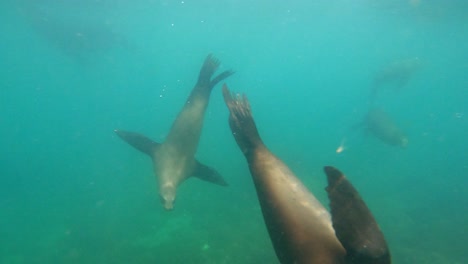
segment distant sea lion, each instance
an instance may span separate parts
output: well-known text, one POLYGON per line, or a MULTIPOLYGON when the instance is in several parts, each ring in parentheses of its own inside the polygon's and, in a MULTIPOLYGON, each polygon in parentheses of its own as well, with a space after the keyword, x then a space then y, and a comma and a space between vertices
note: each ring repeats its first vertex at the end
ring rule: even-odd
POLYGON ((333 217, 333 226, 329 213, 324 207, 284 163, 269 150, 261 139, 251 112, 250 105, 246 97, 233 96, 225 85, 222 90, 226 104, 230 112, 229 123, 234 137, 239 147, 247 160, 254 183, 266 226, 279 261, 283 264, 306 264, 377 263, 390 263, 390 257, 385 241, 373 217, 356 191, 339 171, 330 167, 325 168, 329 181, 328 193, 330 198, 333 217), (337 229, 337 236, 333 227, 337 229))
POLYGON ((379 108, 370 109, 365 118, 364 122, 365 128, 382 141, 390 145, 399 146, 405 148, 408 144, 408 138, 400 129, 389 116, 386 112, 379 108))
MULTIPOLYGON (((132 47, 130 41, 117 31, 108 20, 102 12, 98 12, 92 16, 87 4, 82 1, 60 1, 60 5, 55 1, 19 1, 22 14, 33 29, 53 46, 80 62, 86 62, 89 58, 94 58, 97 53, 105 53, 115 48, 128 48, 132 47), (87 8, 82 10, 79 8, 87 8), (80 15, 87 14, 84 16, 80 15)), ((97 3, 93 1, 94 10, 99 10, 96 5, 97 3)))
POLYGON ((165 209, 169 210, 173 209, 174 199, 175 201, 177 187, 190 176, 194 176, 199 178, 225 187, 227 183, 219 173, 213 169, 199 162, 195 159, 195 155, 202 129, 205 111, 207 107, 212 89, 217 83, 233 74, 233 71, 225 71, 212 79, 213 75, 219 66, 219 61, 209 54, 204 62, 199 75, 198 81, 193 89, 184 106, 174 122, 170 131, 165 141, 161 144, 155 142, 145 136, 137 133, 118 130, 114 130, 122 139, 137 149, 149 155, 152 159, 154 166, 154 171, 159 183, 159 194, 162 202, 165 209))
POLYGON ((417 57, 413 57, 415 58, 410 58, 396 61, 388 65, 379 71, 374 77, 371 89, 371 101, 374 101, 379 94, 385 89, 401 90, 409 81, 413 76, 422 66, 422 61, 417 57))

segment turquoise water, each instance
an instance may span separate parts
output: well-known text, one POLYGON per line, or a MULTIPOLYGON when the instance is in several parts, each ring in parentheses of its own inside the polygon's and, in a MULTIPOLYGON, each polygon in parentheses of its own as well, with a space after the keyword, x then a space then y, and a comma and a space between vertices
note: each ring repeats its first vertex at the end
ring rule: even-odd
POLYGON ((223 102, 220 87, 214 88, 196 158, 220 171, 230 184, 226 189, 191 178, 180 186, 174 212, 162 210, 150 161, 118 138, 112 131, 117 128, 138 131, 162 142, 195 82, 204 57, 213 52, 222 62, 221 70, 234 69, 237 73, 226 81, 232 90, 248 94, 261 135, 266 143, 296 174, 321 201, 326 204, 324 165, 334 165, 341 169, 359 190, 373 212, 386 236, 395 263, 468 263, 466 250, 468 214, 467 180, 468 82, 467 76, 468 6, 464 1, 412 0, 256 1, 142 1, 107 0, 95 1, 10 0, 0 2, 0 263, 277 263, 264 223, 246 162, 234 141, 227 123, 228 111, 223 102), (417 56, 423 63, 404 87, 394 92, 391 86, 382 92, 375 103, 386 110, 409 138, 408 147, 404 149, 386 144, 356 125, 362 121, 368 109, 371 84, 375 75, 388 64, 417 56), (335 151, 344 142, 344 152, 335 151))

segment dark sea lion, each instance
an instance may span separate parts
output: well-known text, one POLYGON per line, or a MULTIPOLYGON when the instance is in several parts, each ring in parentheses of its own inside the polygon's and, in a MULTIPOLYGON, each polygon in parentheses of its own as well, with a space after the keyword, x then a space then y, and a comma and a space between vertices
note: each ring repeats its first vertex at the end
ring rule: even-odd
POLYGON ((367 114, 364 121, 364 124, 368 131, 378 138, 382 141, 390 145, 399 146, 405 148, 408 144, 408 140, 407 136, 403 132, 394 122, 386 112, 379 108, 371 108, 367 114))
MULTIPOLYGON (((366 243, 374 243, 374 232, 380 232, 380 229, 375 229, 367 207, 362 206, 360 198, 351 185, 347 185, 345 177, 337 177, 337 173, 329 168, 325 169, 329 175, 329 195, 332 202, 333 209, 332 213, 336 213, 333 219, 333 224, 337 226, 341 236, 337 237, 333 228, 330 214, 325 208, 284 163, 269 150, 263 142, 259 134, 254 120, 252 116, 250 105, 246 97, 233 96, 225 85, 222 90, 226 104, 230 112, 229 123, 234 137, 239 147, 247 160, 254 183, 266 226, 279 261, 283 264, 331 264, 352 263, 358 256, 360 260, 375 259, 362 249, 368 247, 366 243), (364 221, 362 225, 356 224, 361 215, 364 221), (349 228, 359 227, 355 230, 347 230, 346 222, 350 223, 349 228), (347 246, 351 254, 346 253, 347 246), (372 229, 365 229, 369 224, 372 229), (352 199, 347 201, 343 197, 352 199), (371 240, 366 240, 369 236, 371 240)), ((384 262, 362 262, 366 263, 386 263, 384 262)), ((370 244, 369 247, 382 248, 370 244)), ((374 249, 369 253, 375 253, 374 249)))
POLYGON ((330 202, 330 207, 332 218, 333 227, 338 238, 346 250, 346 263, 359 264, 384 264, 391 263, 391 259, 388 247, 382 232, 375 219, 357 191, 345 176, 340 171, 332 167, 328 166, 323 169, 327 175, 328 185, 326 189, 330 202))
POLYGON ((176 191, 178 186, 190 176, 194 176, 199 178, 225 187, 227 183, 219 173, 213 169, 199 162, 195 159, 195 155, 200 137, 204 118, 204 114, 208 105, 210 95, 213 88, 217 83, 233 74, 233 71, 225 71, 213 78, 212 77, 219 66, 219 61, 212 56, 208 55, 201 69, 198 80, 183 108, 176 118, 166 139, 163 143, 159 144, 140 134, 136 133, 119 130, 115 130, 118 136, 137 149, 149 155, 152 159, 154 167, 154 171, 159 183, 159 192, 164 208, 168 210, 173 209, 173 204, 176 197, 176 191))

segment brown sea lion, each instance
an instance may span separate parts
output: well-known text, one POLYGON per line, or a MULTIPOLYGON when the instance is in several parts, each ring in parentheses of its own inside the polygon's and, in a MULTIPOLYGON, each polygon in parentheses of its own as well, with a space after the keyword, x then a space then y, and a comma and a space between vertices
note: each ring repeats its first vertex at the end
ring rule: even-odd
POLYGON ((398 127, 386 112, 379 108, 371 108, 367 114, 364 121, 364 124, 368 131, 378 138, 382 141, 390 145, 399 146, 405 148, 408 144, 408 139, 404 132, 398 127))
MULTIPOLYGON (((331 264, 352 263, 355 255, 362 259, 372 259, 363 248, 367 247, 367 243, 374 243, 374 240, 364 240, 368 237, 381 230, 365 229, 369 225, 374 229, 373 218, 369 218, 370 212, 360 205, 361 200, 351 185, 344 184, 345 177, 337 177, 337 173, 327 167, 326 172, 330 174, 328 191, 335 214, 333 224, 337 226, 341 237, 337 237, 333 228, 330 214, 325 208, 284 163, 269 150, 263 142, 259 134, 254 120, 252 116, 250 105, 246 97, 233 96, 225 85, 222 90, 226 104, 230 112, 229 123, 234 137, 239 147, 247 160, 254 183, 266 226, 279 261, 283 264, 331 264), (358 225, 356 230, 349 230, 341 223, 349 221, 349 228, 354 228, 361 214, 365 222, 362 226, 358 225), (349 197, 351 202, 343 201, 342 197, 349 197), (348 243, 339 242, 342 238, 351 241, 348 243), (349 247, 351 254, 346 254, 349 247), (348 211, 348 204, 352 211, 348 211), (348 234, 353 234, 350 238, 348 234)), ((366 263, 391 263, 389 262, 362 262, 366 263)))
POLYGON ((184 106, 176 118, 166 139, 163 143, 159 144, 144 136, 137 133, 119 130, 114 130, 122 139, 137 149, 149 155, 153 161, 154 171, 159 183, 159 194, 162 202, 165 209, 169 210, 173 209, 174 199, 175 201, 177 187, 190 176, 194 176, 199 178, 219 185, 226 186, 227 184, 221 175, 215 170, 201 163, 195 159, 195 155, 200 137, 203 124, 204 116, 205 111, 208 105, 210 95, 213 88, 217 83, 233 74, 233 71, 225 71, 213 78, 212 77, 219 66, 219 61, 211 55, 208 55, 201 69, 198 80, 195 86, 192 90, 184 106))

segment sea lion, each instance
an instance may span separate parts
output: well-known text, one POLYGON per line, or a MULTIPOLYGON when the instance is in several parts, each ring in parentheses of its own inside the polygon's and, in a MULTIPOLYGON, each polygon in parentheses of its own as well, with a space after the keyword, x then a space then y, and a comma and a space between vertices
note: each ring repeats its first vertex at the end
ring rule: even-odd
POLYGON ((405 148, 408 144, 408 139, 404 132, 398 127, 386 112, 379 108, 371 108, 367 114, 363 122, 368 131, 378 138, 382 141, 390 145, 399 146, 405 148))
MULTIPOLYGON (((84 62, 95 58, 96 54, 103 54, 115 48, 122 48, 127 49, 133 46, 127 38, 116 30, 101 11, 91 15, 87 4, 82 1, 61 1, 60 8, 57 8, 57 2, 51 1, 21 1, 21 11, 27 21, 36 32, 53 46, 79 62, 84 62), (87 8, 82 10, 81 8, 87 8)), ((99 10, 94 2, 93 7, 99 10)))
MULTIPOLYGON (((352 202, 343 201, 342 197, 348 197, 352 194, 358 194, 348 185, 343 185, 343 177, 337 177, 335 172, 326 168, 326 172, 333 172, 329 178, 329 193, 336 216, 333 221, 339 229, 342 238, 352 242, 343 244, 335 234, 329 212, 325 208, 284 163, 269 150, 263 142, 258 132, 247 97, 233 96, 224 84, 223 93, 226 104, 230 112, 229 121, 232 133, 239 147, 247 160, 257 193, 265 223, 277 257, 282 264, 309 264, 313 263, 330 264, 352 263, 357 255, 362 259, 373 259, 367 255, 367 251, 359 249, 367 246, 365 238, 374 234, 375 229, 365 230, 368 224, 374 227, 368 216, 371 213, 361 206, 359 196, 350 196, 352 202), (364 212, 364 224, 355 232, 347 229, 342 220, 350 222, 349 228, 353 228, 355 223, 364 212), (346 254, 346 248, 354 249, 350 255, 346 254), (347 205, 351 205, 353 212, 348 212, 347 205), (352 234, 351 239, 347 234, 352 234)), ((369 263, 381 263, 379 262, 365 262, 369 263)))
POLYGON ((226 186, 227 184, 221 175, 215 170, 201 163, 195 159, 195 155, 200 137, 203 124, 204 116, 205 111, 208 105, 210 95, 213 88, 216 84, 233 74, 230 70, 225 71, 213 78, 212 77, 219 66, 220 62, 211 55, 207 55, 199 74, 198 80, 195 86, 192 90, 184 106, 176 118, 166 139, 163 143, 159 144, 144 136, 137 133, 119 130, 115 130, 118 136, 131 145, 151 157, 154 165, 154 172, 158 180, 159 186, 159 194, 164 208, 168 210, 173 209, 173 205, 175 200, 177 187, 189 177, 194 176, 199 178, 219 185, 226 186))
POLYGON ((346 263, 353 264, 387 264, 391 263, 391 258, 387 243, 381 230, 372 214, 358 192, 344 174, 337 169, 327 165, 324 169, 328 180, 328 185, 326 189, 330 202, 330 207, 332 218, 333 227, 338 238, 346 250, 346 263))
POLYGON ((418 57, 415 57, 396 61, 386 66, 379 71, 374 77, 371 89, 371 102, 373 102, 383 89, 390 89, 398 91, 402 89, 410 80, 413 76, 422 66, 422 61, 418 57))

